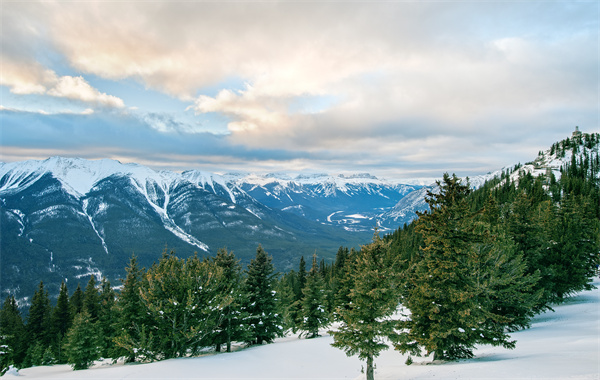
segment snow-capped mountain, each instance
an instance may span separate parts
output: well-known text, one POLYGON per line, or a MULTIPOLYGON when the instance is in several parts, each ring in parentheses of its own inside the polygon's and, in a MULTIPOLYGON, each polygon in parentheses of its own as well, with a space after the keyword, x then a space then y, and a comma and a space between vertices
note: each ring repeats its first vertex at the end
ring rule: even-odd
POLYGON ((325 174, 303 175, 271 174, 262 176, 253 174, 226 175, 229 183, 243 190, 255 199, 269 207, 292 213, 317 222, 339 226, 349 231, 372 231, 374 227, 378 225, 384 229, 388 228, 397 229, 398 225, 388 225, 387 220, 383 216, 386 210, 392 207, 401 199, 422 186, 404 184, 398 181, 390 181, 366 174, 344 175, 333 175, 325 174))
POLYGON ((71 282, 86 281, 90 274, 105 275, 114 283, 120 277, 131 255, 135 253, 142 265, 150 266, 166 246, 185 257, 196 251, 202 255, 211 255, 225 246, 246 263, 253 257, 259 243, 273 256, 275 265, 282 270, 295 266, 300 255, 308 256, 316 252, 323 257, 333 257, 340 245, 356 246, 368 240, 382 213, 418 187, 389 182, 367 175, 345 176, 221 175, 199 171, 174 172, 153 170, 139 164, 125 164, 107 159, 95 161, 73 158, 54 157, 43 161, 0 163, 0 248, 2 252, 2 291, 26 295, 32 294, 38 278, 57 288, 65 278, 71 282))

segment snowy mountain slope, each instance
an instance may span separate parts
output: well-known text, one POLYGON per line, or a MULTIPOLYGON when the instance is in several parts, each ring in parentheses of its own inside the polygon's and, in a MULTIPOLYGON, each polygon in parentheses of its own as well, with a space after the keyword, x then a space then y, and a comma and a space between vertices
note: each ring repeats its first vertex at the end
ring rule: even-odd
MULTIPOLYGON (((375 378, 381 380, 414 379, 578 379, 594 380, 599 378, 600 338, 600 291, 596 289, 576 294, 565 303, 554 307, 554 312, 549 311, 534 318, 531 328, 510 334, 517 342, 515 350, 508 350, 501 347, 482 346, 477 348, 473 359, 447 363, 431 363, 431 358, 413 358, 415 364, 405 365, 406 357, 393 350, 384 351, 375 361, 376 367, 375 378)), ((211 379, 346 379, 364 380, 365 375, 360 373, 362 363, 356 356, 348 357, 341 350, 331 347, 332 338, 323 331, 324 336, 313 339, 298 339, 295 335, 277 339, 273 344, 242 349, 231 353, 220 353, 208 352, 201 357, 173 359, 147 364, 111 364, 109 359, 98 363, 91 369, 74 372, 69 365, 40 366, 7 373, 4 377, 11 379, 66 379, 146 379, 150 378, 211 379)), ((594 284, 598 287, 600 282, 596 277, 594 284)))
POLYGON ((388 225, 382 219, 383 212, 392 207, 401 199, 422 186, 404 184, 400 181, 390 181, 372 176, 368 174, 344 175, 329 175, 325 174, 305 175, 291 175, 283 173, 261 176, 256 174, 228 175, 229 181, 268 207, 274 208, 298 215, 311 220, 340 227, 348 231, 361 232, 371 231, 377 225, 388 225))
MULTIPOLYGON (((573 136, 572 139, 567 139, 555 144, 550 148, 540 152, 534 161, 525 164, 516 171, 511 174, 511 180, 518 181, 518 176, 529 173, 535 177, 552 173, 558 181, 561 176, 561 169, 575 160, 584 160, 597 161, 600 154, 600 143, 591 144, 587 143, 580 137, 573 136)), ((589 138, 586 133, 583 138, 589 138)), ((596 174, 600 179, 600 172, 596 174)), ((597 140, 599 134, 595 134, 597 140)))
POLYGON ((143 266, 150 266, 166 245, 185 257, 197 251, 201 254, 214 254, 219 248, 228 247, 246 264, 254 255, 259 243, 274 257, 275 266, 283 270, 295 265, 299 255, 311 255, 317 250, 322 257, 333 257, 339 245, 356 246, 369 238, 371 233, 349 232, 333 223, 323 223, 261 203, 236 184, 217 174, 195 171, 179 173, 153 170, 137 164, 124 164, 110 160, 92 161, 54 157, 43 161, 27 161, 22 163, 0 164, 0 248, 2 252, 1 285, 3 292, 24 296, 32 294, 39 279, 43 279, 53 295, 64 278, 73 282, 85 281, 90 274, 105 275, 114 283, 121 276, 131 254, 135 253, 143 266))

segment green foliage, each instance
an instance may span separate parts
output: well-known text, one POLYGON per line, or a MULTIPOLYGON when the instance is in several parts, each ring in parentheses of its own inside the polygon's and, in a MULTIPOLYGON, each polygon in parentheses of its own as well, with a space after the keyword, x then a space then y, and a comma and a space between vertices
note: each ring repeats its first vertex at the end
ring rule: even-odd
POLYGON ((242 302, 245 297, 244 290, 242 286, 242 279, 241 266, 233 253, 224 248, 218 250, 217 254, 214 259, 214 263, 222 272, 222 278, 216 290, 222 298, 221 313, 221 320, 216 328, 212 338, 214 344, 218 353, 221 349, 221 345, 226 344, 226 352, 231 352, 231 345, 232 341, 244 341, 246 337, 246 331, 244 324, 247 317, 246 313, 241 308, 242 302))
POLYGON ((270 343, 277 337, 283 335, 282 317, 277 310, 277 302, 274 290, 274 268, 271 257, 267 255, 263 248, 259 245, 256 252, 256 256, 248 266, 246 282, 246 301, 244 308, 248 315, 248 322, 249 327, 246 342, 249 344, 262 344, 263 342, 270 343))
POLYGON ((86 310, 89 314, 92 322, 96 322, 98 320, 100 313, 100 295, 98 290, 96 287, 96 280, 94 275, 91 275, 83 295, 83 310, 86 310))
POLYGON ((110 282, 103 276, 100 287, 99 308, 99 315, 98 320, 102 341, 102 357, 110 357, 116 354, 113 347, 113 341, 116 335, 116 327, 117 321, 115 309, 116 307, 116 295, 111 286, 110 282))
POLYGON ((308 337, 311 338, 319 336, 318 331, 320 328, 325 327, 329 324, 329 318, 325 308, 325 292, 326 288, 325 283, 318 269, 316 255, 314 255, 311 268, 306 279, 305 285, 303 292, 302 313, 303 317, 301 329, 305 331, 308 337))
POLYGON ((73 317, 79 313, 83 310, 84 296, 83 292, 81 288, 80 284, 78 284, 76 289, 70 299, 70 304, 71 312, 73 317))
POLYGON ((209 260, 200 261, 198 257, 194 256, 184 261, 176 257, 172 252, 167 254, 166 249, 159 263, 152 266, 147 272, 141 290, 142 303, 149 314, 148 328, 149 346, 142 347, 158 358, 169 358, 185 356, 189 354, 196 354, 203 348, 211 344, 210 340, 216 327, 222 323, 223 319, 222 311, 228 301, 218 290, 223 286, 223 269, 218 267, 215 263, 209 260))
MULTIPOLYGON (((61 285, 55 308, 50 307, 49 295, 42 282, 34 295, 25 328, 14 297, 7 297, 0 310, 0 372, 12 364, 20 367, 68 361, 76 369, 87 368, 97 356, 127 357, 127 361, 154 360, 197 354, 207 347, 231 349, 232 341, 256 344, 271 342, 290 328, 314 336, 334 318, 342 325, 333 333, 335 346, 367 362, 367 378, 373 378, 374 358, 391 343, 400 351, 418 355, 425 349, 437 359, 471 358, 475 344, 491 344, 512 348, 515 344, 507 333, 530 325, 531 317, 576 292, 591 288, 600 249, 600 159, 597 152, 600 134, 584 135, 552 145, 553 154, 572 157, 562 168, 559 180, 552 170, 536 178, 518 165, 473 191, 455 176, 445 174, 438 193, 428 193, 429 212, 420 213, 418 220, 381 239, 376 232, 373 242, 357 251, 340 246, 334 262, 317 261, 315 253, 309 273, 303 256, 297 272, 292 270, 277 279, 271 258, 260 245, 245 274, 233 253, 221 248, 213 259, 179 258, 165 250, 160 260, 147 271, 138 267, 137 257, 132 255, 120 293, 116 295, 105 277, 99 287, 92 275, 83 293, 79 285, 69 300, 66 284, 61 285), (398 322, 391 318, 400 301, 411 316, 398 322)), ((543 169, 543 154, 532 164, 543 169)))
POLYGON ((52 328, 51 334, 53 335, 52 342, 56 355, 55 361, 59 363, 63 363, 67 360, 62 351, 63 340, 67 332, 72 325, 73 317, 69 303, 68 289, 64 281, 61 286, 56 306, 53 308, 51 320, 52 328))
POLYGON ((27 341, 25 331, 25 327, 16 301, 13 296, 7 296, 0 310, 0 333, 2 349, 2 369, 6 369, 9 365, 13 365, 20 367, 25 358, 27 347, 27 341))
POLYGON ((87 310, 85 310, 75 316, 72 326, 67 333, 67 339, 64 348, 67 359, 67 363, 71 365, 74 370, 78 370, 87 369, 96 360, 100 358, 101 348, 102 343, 100 335, 98 323, 93 321, 87 310))
POLYGON ((118 301, 115 309, 117 313, 116 320, 116 336, 113 340, 116 346, 115 354, 118 356, 126 356, 128 362, 135 361, 137 354, 137 348, 144 346, 142 343, 142 335, 147 315, 140 293, 144 270, 138 267, 137 257, 133 254, 130 260, 129 265, 126 269, 127 276, 123 281, 123 287, 118 297, 118 301))
POLYGON ((515 342, 510 340, 505 328, 520 324, 526 324, 530 315, 528 311, 536 298, 529 291, 537 280, 537 276, 526 276, 522 257, 517 255, 511 241, 504 236, 490 223, 497 213, 493 201, 487 204, 488 209, 480 219, 470 212, 467 198, 470 192, 469 186, 456 177, 445 174, 440 186, 440 194, 429 193, 427 201, 432 211, 421 214, 414 231, 423 235, 424 242, 418 255, 414 257, 406 274, 409 283, 402 303, 411 310, 410 318, 399 323, 407 332, 396 347, 401 351, 419 355, 422 346, 428 352, 434 352, 434 359, 455 359, 472 357, 475 344, 491 344, 513 349, 515 342), (515 309, 517 300, 526 300, 525 310, 515 309), (516 316, 511 317, 511 312, 519 314, 519 320, 515 321, 516 316))
MULTIPOLYGON (((38 289, 34 294, 27 321, 27 332, 29 344, 33 345, 38 342, 43 347, 48 346, 51 342, 51 307, 48 292, 45 290, 43 282, 40 282, 38 289)), ((41 361, 41 355, 36 355, 39 356, 41 361)))
POLYGON ((9 343, 8 340, 12 338, 12 335, 4 335, 0 334, 0 376, 4 375, 10 366, 14 364, 13 357, 13 349, 9 343))
POLYGON ((330 332, 335 340, 332 346, 342 349, 349 356, 356 355, 367 363, 367 379, 373 379, 374 358, 378 356, 381 351, 388 349, 388 344, 384 342, 384 337, 393 342, 398 341, 397 323, 391 317, 397 308, 399 298, 398 289, 399 281, 395 271, 394 263, 389 254, 387 244, 376 234, 371 244, 362 247, 350 263, 347 274, 353 281, 354 287, 350 290, 348 304, 337 309, 337 316, 341 323, 338 330, 330 332))

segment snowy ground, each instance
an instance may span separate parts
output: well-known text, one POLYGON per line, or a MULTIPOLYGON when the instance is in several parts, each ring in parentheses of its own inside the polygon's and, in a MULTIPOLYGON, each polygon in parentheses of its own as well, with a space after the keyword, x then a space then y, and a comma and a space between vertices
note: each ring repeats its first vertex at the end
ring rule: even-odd
MULTIPOLYGON (((385 351, 377 360, 375 378, 379 380, 444 379, 600 379, 600 291, 583 292, 568 300, 565 304, 555 307, 555 312, 549 312, 536 317, 531 329, 515 333, 511 336, 518 341, 514 350, 484 346, 478 349, 474 359, 442 364, 431 364, 431 358, 414 358, 415 363, 409 367, 404 364, 406 358, 393 351, 385 351)), ((202 357, 166 360, 161 362, 131 365, 100 363, 88 370, 76 371, 65 365, 24 369, 19 372, 19 379, 84 379, 88 380, 155 379, 363 379, 361 372, 362 363, 355 357, 349 358, 341 351, 330 346, 332 338, 328 336, 310 340, 300 339, 294 336, 280 339, 274 344, 244 349, 231 353, 208 354, 202 357)), ((6 374, 5 378, 12 378, 15 374, 6 374)), ((599 287, 600 281, 596 279, 595 285, 599 287)))

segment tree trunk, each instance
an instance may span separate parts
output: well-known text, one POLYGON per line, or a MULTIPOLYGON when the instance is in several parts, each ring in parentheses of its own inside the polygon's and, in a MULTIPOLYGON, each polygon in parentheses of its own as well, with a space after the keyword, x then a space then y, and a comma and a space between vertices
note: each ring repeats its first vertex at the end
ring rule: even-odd
POLYGON ((370 354, 367 358, 367 365, 366 376, 366 380, 374 380, 374 375, 373 360, 373 356, 371 355, 370 354))
POLYGON ((227 334, 226 348, 226 352, 231 352, 231 319, 232 318, 228 317, 227 330, 226 334, 227 334))

